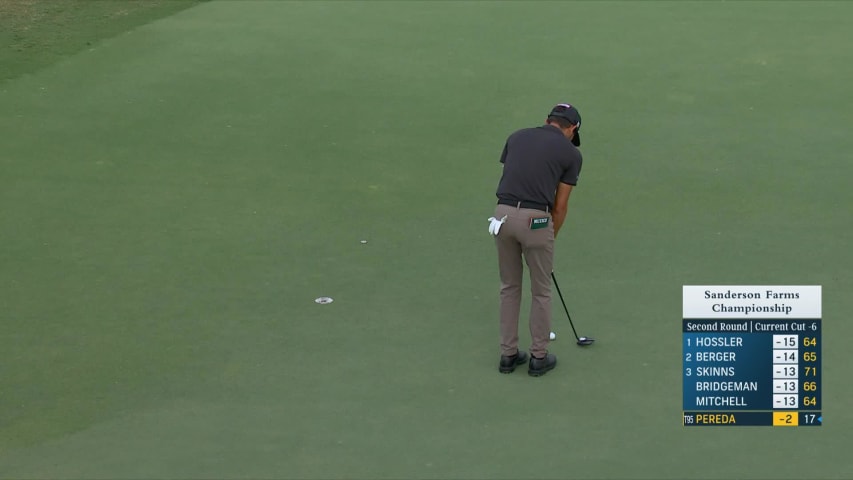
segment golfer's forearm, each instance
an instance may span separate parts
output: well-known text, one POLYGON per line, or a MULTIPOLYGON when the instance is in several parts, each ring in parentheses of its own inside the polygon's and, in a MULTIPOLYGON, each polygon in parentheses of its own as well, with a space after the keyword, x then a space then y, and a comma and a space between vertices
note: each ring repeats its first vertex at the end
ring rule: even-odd
POLYGON ((554 233, 556 237, 564 222, 566 217, 567 209, 556 209, 552 211, 552 215, 554 223, 554 233))

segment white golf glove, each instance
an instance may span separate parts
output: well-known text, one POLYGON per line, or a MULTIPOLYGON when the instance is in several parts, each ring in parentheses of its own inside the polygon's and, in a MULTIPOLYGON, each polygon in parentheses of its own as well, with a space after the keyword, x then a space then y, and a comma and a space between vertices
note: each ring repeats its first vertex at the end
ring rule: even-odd
POLYGON ((506 215, 499 220, 494 217, 491 217, 487 220, 490 222, 489 229, 489 233, 494 236, 497 236, 501 227, 508 217, 506 215))

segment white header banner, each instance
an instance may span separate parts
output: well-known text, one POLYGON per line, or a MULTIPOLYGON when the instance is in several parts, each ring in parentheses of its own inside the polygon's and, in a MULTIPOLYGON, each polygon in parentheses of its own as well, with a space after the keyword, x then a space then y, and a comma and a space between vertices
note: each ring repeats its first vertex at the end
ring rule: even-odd
POLYGON ((822 286, 758 285, 717 285, 707 286, 683 285, 683 319, 735 318, 742 319, 820 319, 822 314, 822 286))

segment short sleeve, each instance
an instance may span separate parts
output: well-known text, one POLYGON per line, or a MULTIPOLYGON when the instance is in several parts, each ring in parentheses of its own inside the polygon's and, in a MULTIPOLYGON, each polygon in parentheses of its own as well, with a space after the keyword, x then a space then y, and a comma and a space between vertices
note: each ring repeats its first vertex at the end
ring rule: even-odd
POLYGON ((500 163, 504 164, 507 156, 508 146, 508 142, 506 142, 502 154, 500 158, 500 163))
POLYGON ((570 185, 577 185, 583 162, 582 155, 579 150, 573 148, 569 150, 567 167, 564 171, 560 181, 570 185))

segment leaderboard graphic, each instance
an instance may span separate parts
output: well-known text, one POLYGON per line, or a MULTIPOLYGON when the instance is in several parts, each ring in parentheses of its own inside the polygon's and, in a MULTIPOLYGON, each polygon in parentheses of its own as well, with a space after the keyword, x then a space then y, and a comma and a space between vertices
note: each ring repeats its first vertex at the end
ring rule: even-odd
POLYGON ((683 426, 776 426, 809 427, 822 425, 821 376, 821 286, 691 286, 683 286, 683 426))

